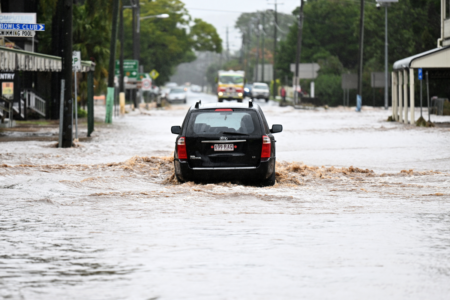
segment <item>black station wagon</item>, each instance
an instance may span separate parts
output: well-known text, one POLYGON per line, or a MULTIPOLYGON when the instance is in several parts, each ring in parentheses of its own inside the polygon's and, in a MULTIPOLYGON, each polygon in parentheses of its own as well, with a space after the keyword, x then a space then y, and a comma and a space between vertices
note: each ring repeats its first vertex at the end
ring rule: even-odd
POLYGON ((190 181, 203 182, 232 181, 251 182, 266 186, 275 185, 275 169, 276 155, 274 134, 282 131, 282 125, 274 125, 270 129, 261 108, 250 101, 249 104, 230 104, 226 103, 203 104, 199 101, 189 109, 182 126, 172 126, 171 130, 173 134, 177 134, 175 146, 174 162, 176 178, 180 182, 190 181))

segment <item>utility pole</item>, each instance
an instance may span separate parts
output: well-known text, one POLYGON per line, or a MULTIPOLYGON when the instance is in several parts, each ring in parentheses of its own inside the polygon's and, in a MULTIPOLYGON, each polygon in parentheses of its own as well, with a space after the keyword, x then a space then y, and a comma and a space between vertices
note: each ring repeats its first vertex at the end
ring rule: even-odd
POLYGON ((265 24, 265 13, 264 11, 262 18, 262 65, 261 78, 261 82, 264 82, 265 78, 264 65, 265 67, 265 56, 264 58, 265 52, 265 30, 264 32, 265 24))
POLYGON ((229 38, 228 25, 226 28, 226 39, 227 49, 226 58, 226 62, 230 61, 229 60, 229 38))
POLYGON ((125 92, 124 85, 124 20, 123 13, 124 7, 122 6, 120 10, 120 60, 120 73, 119 86, 119 90, 123 97, 125 92))
POLYGON ((299 17, 298 28, 297 45, 296 58, 295 67, 294 88, 294 105, 297 105, 298 99, 298 94, 297 89, 299 85, 299 68, 301 53, 302 38, 303 20, 303 14, 304 0, 300 0, 300 6, 299 17))
POLYGON ((277 94, 277 85, 276 66, 276 62, 277 42, 277 29, 278 25, 277 6, 277 1, 275 1, 274 20, 274 41, 273 60, 273 95, 274 99, 276 98, 277 94))
POLYGON ((71 0, 65 0, 63 6, 63 14, 62 26, 64 39, 62 53, 62 77, 65 81, 64 96, 63 123, 62 145, 59 145, 63 148, 68 148, 72 147, 73 139, 73 130, 72 125, 73 109, 72 86, 72 53, 73 37, 72 22, 73 4, 71 0))
MULTIPOLYGON (((361 0, 360 11, 360 31, 359 60, 358 65, 359 63, 358 72, 358 95, 360 98, 362 103, 362 86, 363 68, 363 54, 364 34, 364 0, 361 0)), ((357 110, 358 108, 358 102, 357 104, 357 110)), ((363 104, 361 103, 360 103, 361 106, 363 104)))
POLYGON ((117 27, 119 4, 120 0, 114 0, 113 5, 112 28, 111 33, 110 54, 109 63, 108 82, 107 97, 106 114, 106 118, 105 123, 112 123, 112 103, 114 103, 115 93, 115 85, 114 81, 115 73, 115 64, 117 36, 118 26, 117 27))
POLYGON ((257 40, 256 63, 256 75, 254 77, 256 82, 257 80, 258 82, 259 68, 259 62, 260 44, 260 26, 260 22, 258 17, 257 32, 257 36, 258 36, 257 40))
POLYGON ((249 80, 248 75, 250 73, 249 70, 249 61, 250 55, 249 55, 251 43, 250 26, 250 22, 247 29, 247 43, 246 60, 246 65, 245 69, 247 80, 249 80))

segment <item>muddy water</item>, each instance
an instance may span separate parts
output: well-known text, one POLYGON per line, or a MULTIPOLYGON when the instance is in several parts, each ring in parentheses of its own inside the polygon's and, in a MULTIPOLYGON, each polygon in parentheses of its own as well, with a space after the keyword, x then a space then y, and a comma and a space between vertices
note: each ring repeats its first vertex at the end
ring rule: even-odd
MULTIPOLYGON (((30 142, 1 144, 0 182, 0 295, 6 299, 344 299, 447 299, 450 292, 450 168, 445 159, 439 168, 425 168, 419 156, 395 157, 401 167, 376 165, 376 158, 368 157, 366 164, 348 164, 349 158, 329 155, 323 157, 334 164, 314 164, 288 159, 283 135, 277 136, 280 151, 276 187, 262 188, 232 183, 211 184, 177 183, 173 180, 172 152, 173 136, 166 137, 157 126, 166 118, 175 125, 181 114, 156 112, 149 116, 130 115, 115 127, 99 129, 93 141, 79 148, 67 150, 51 148, 49 143, 30 142)), ((379 135, 379 122, 368 124, 365 133, 379 135)), ((275 111, 267 117, 275 119, 284 114, 286 123, 294 122, 289 114, 275 111)), ((377 156, 380 147, 367 144, 366 152, 377 156)), ((413 131, 413 135, 436 135, 434 131, 413 131)), ((343 114, 337 113, 330 121, 338 123, 343 114)), ((348 130, 344 138, 351 143, 353 132, 348 130)), ((306 129, 302 136, 314 135, 306 129)), ((446 152, 435 143, 436 151, 446 152)), ((392 128, 395 134, 405 129, 392 128)))

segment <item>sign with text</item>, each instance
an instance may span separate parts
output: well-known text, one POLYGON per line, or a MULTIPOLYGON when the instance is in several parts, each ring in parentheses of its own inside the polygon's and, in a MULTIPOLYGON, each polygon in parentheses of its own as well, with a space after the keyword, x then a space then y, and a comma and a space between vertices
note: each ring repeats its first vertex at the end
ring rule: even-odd
POLYGON ((35 31, 45 31, 45 25, 43 24, 24 24, 6 23, 0 23, 0 30, 16 30, 35 31))
POLYGON ((3 96, 8 99, 13 99, 14 97, 14 83, 12 82, 2 82, 2 96, 3 96))
POLYGON ((34 37, 35 35, 35 31, 31 31, 15 30, 0 30, 0 36, 20 37, 34 37))
POLYGON ((25 24, 36 24, 36 13, 0 13, 0 23, 6 23, 25 24))
POLYGON ((342 89, 357 89, 358 85, 358 75, 356 74, 342 74, 341 79, 341 85, 342 89))
MULTIPOLYGON (((299 65, 299 78, 302 79, 313 79, 317 78, 320 68, 319 64, 315 63, 302 63, 300 64, 299 65)), ((294 77, 295 75, 295 63, 294 63, 290 65, 290 71, 294 73, 294 77)))
POLYGON ((72 63, 72 67, 74 71, 80 71, 81 69, 81 55, 80 51, 73 51, 72 63))
MULTIPOLYGON (((138 75, 138 70, 139 64, 137 60, 125 60, 123 61, 124 65, 124 76, 128 77, 130 79, 137 79, 138 75)), ((116 76, 120 76, 120 60, 116 60, 115 70, 115 74, 116 76)))

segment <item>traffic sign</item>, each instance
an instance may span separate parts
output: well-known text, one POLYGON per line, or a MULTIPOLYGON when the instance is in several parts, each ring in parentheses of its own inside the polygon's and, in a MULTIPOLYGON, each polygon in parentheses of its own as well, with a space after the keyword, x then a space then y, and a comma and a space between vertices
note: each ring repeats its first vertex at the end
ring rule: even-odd
POLYGON ((152 79, 155 79, 159 77, 159 73, 154 69, 155 70, 152 70, 149 74, 152 79))
POLYGON ((418 78, 419 80, 423 80, 423 72, 422 68, 419 68, 418 71, 418 78))
POLYGON ((35 31, 45 31, 45 24, 26 24, 6 23, 0 23, 0 30, 16 30, 35 31))
POLYGON ((80 71, 81 69, 81 55, 80 51, 73 51, 72 64, 74 72, 75 71, 80 71))
MULTIPOLYGON (((124 60, 124 76, 126 76, 129 78, 137 79, 138 75, 138 68, 139 64, 137 60, 124 60)), ((116 76, 120 76, 120 60, 116 60, 115 70, 115 74, 116 76)))
POLYGON ((151 84, 152 82, 150 78, 143 78, 142 81, 142 89, 143 91, 147 91, 151 90, 151 84))
POLYGON ((36 24, 36 13, 0 13, 0 23, 5 23, 24 24, 36 24))
POLYGON ((34 37, 35 35, 35 31, 14 30, 13 30, 0 30, 0 36, 20 37, 34 37))
POLYGON ((140 81, 141 81, 146 78, 150 78, 149 75, 150 74, 144 73, 138 73, 137 80, 140 81))

